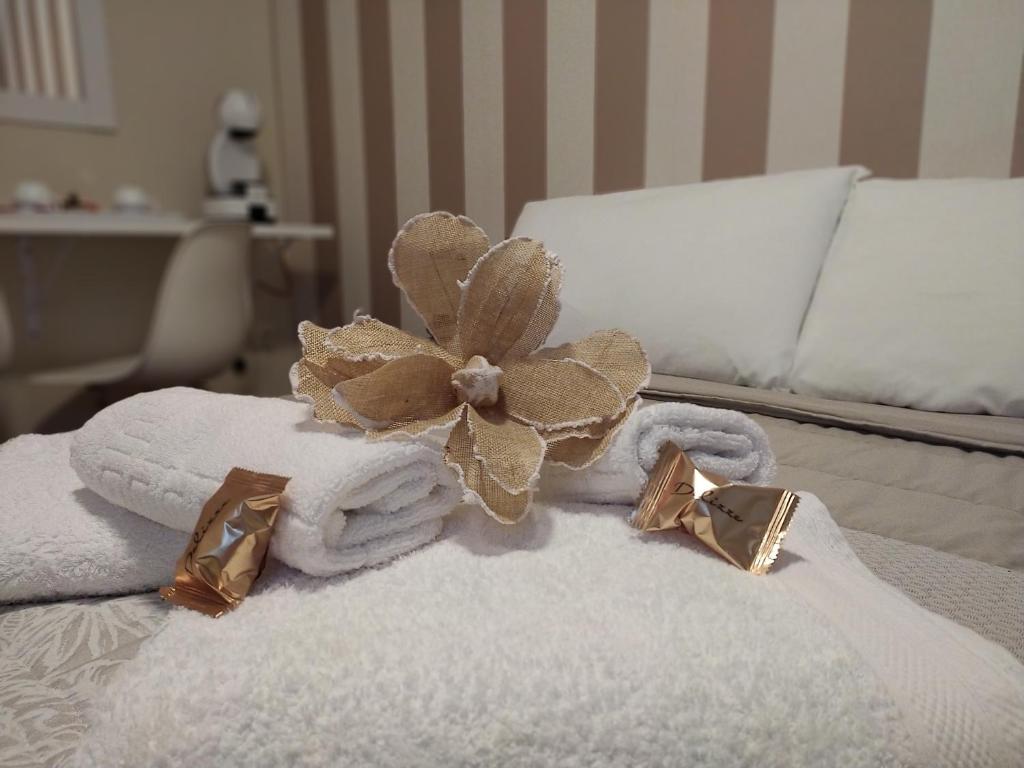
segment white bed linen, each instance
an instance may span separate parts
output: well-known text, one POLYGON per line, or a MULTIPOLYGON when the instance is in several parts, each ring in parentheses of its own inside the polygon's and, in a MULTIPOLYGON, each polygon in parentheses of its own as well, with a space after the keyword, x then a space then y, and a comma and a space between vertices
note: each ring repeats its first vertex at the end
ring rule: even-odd
POLYGON ((216 621, 180 610, 103 694, 76 765, 198 764, 243 755, 255 765, 281 765, 301 754, 308 765, 358 764, 535 765, 575 761, 590 765, 881 765, 973 766, 1010 764, 1024 747, 1024 669, 1008 652, 921 608, 874 578, 855 558, 821 504, 805 495, 776 570, 762 579, 732 568, 682 533, 642 534, 627 527, 624 507, 539 508, 528 524, 500 529, 472 509, 454 518, 443 540, 383 568, 326 583, 300 579, 269 582, 234 613, 216 621))

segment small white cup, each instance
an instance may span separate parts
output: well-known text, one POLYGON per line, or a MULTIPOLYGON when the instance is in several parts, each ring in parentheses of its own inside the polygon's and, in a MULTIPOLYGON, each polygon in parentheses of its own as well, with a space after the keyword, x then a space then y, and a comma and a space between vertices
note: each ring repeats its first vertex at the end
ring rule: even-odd
POLYGON ((113 206, 114 210, 122 213, 143 213, 149 211, 152 206, 149 198, 145 192, 140 187, 129 185, 124 185, 116 189, 113 196, 113 206))
POLYGON ((53 195, 51 191, 44 183, 33 180, 26 180, 18 184, 14 193, 14 202, 17 210, 25 212, 36 212, 48 210, 53 204, 53 195))

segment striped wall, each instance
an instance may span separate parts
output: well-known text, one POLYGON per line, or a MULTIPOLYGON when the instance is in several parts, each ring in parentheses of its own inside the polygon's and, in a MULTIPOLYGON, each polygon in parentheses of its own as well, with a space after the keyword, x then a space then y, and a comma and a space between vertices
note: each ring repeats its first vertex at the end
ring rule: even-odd
POLYGON ((467 213, 496 240, 509 233, 525 201, 849 163, 863 163, 883 177, 1024 176, 1024 0, 305 0, 301 12, 312 209, 339 227, 338 251, 319 254, 321 269, 340 271, 340 314, 366 308, 386 321, 416 324, 391 283, 385 257, 397 227, 416 212, 438 208, 467 213))

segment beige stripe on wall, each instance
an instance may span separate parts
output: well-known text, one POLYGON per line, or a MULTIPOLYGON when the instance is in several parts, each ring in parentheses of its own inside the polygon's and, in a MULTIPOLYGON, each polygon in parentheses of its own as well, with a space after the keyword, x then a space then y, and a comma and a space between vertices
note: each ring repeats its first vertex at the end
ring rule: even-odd
POLYGON ((917 176, 932 7, 931 0, 902 0, 896 3, 878 2, 874 0, 850 0, 840 157, 842 164, 864 164, 878 176, 897 177, 917 176))
POLYGON ((388 3, 372 0, 359 0, 358 7, 360 42, 360 57, 367 195, 368 239, 370 266, 371 309, 374 316, 387 323, 400 326, 400 300, 387 264, 387 255, 394 237, 397 218, 395 171, 395 140, 392 87, 391 54, 388 3))
POLYGON ((429 151, 430 157, 430 207, 435 210, 446 210, 460 215, 465 212, 462 63, 461 44, 461 0, 429 0, 426 5, 425 21, 429 151))
POLYGON ((646 168, 644 155, 646 110, 649 17, 649 0, 635 0, 627 4, 615 0, 598 0, 596 24, 596 61, 594 151, 594 191, 599 193, 643 187, 646 168))
POLYGON ((922 177, 1008 176, 1013 149, 1016 112, 1016 94, 1019 87, 1021 58, 1024 53, 1024 3, 1019 0, 988 0, 981 6, 956 0, 934 0, 927 71, 919 172, 922 177))
MULTIPOLYGON (((425 13, 424 0, 390 0, 390 24, 393 82, 393 105, 395 132, 396 183, 396 230, 410 218, 431 208, 430 196, 430 169, 427 120, 427 80, 424 64, 426 57, 425 13)), ((401 300, 400 317, 402 328, 419 335, 423 334, 422 324, 404 296, 401 300)))
POLYGON ((847 0, 776 0, 772 54, 770 104, 766 171, 776 172, 836 165, 839 155, 843 84, 849 7, 847 0))
POLYGON ((511 230, 525 202, 546 198, 547 155, 546 150, 546 7, 544 0, 504 0, 502 18, 504 82, 505 218, 506 233, 511 230))
POLYGON ((483 228, 493 243, 505 237, 505 184, 503 58, 501 54, 503 0, 462 0, 463 109, 466 206, 467 215, 483 228))
MULTIPOLYGON (((359 36, 357 0, 330 0, 328 19, 330 46, 330 81, 332 85, 332 111, 336 164, 337 217, 340 224, 341 279, 343 316, 347 320, 358 309, 369 311, 371 299, 370 287, 366 172, 359 56, 359 36)), ((321 166, 311 148, 313 173, 321 166)))
POLYGON ((717 0, 710 5, 703 166, 703 178, 708 180, 764 173, 766 165, 774 12, 774 1, 745 2, 741 0, 717 0))
POLYGON ((547 3, 547 191, 548 197, 589 194, 593 191, 594 157, 595 41, 596 0, 554 0, 547 3))
POLYGON ((645 185, 652 187, 700 181, 702 168, 704 109, 707 56, 708 0, 694 0, 684 3, 673 0, 650 0, 647 91, 646 108, 645 185))

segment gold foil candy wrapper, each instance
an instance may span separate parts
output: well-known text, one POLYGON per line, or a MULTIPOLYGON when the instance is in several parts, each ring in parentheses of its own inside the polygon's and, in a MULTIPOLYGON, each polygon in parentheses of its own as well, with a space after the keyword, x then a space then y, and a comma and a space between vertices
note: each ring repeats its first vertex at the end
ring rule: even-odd
POLYGON ((698 470, 686 454, 676 444, 668 443, 661 447, 658 460, 650 475, 637 510, 630 521, 633 526, 646 531, 659 531, 681 527, 731 563, 755 574, 766 574, 778 555, 782 542, 800 498, 786 489, 738 484, 716 474, 698 470))
POLYGON ((164 600, 202 612, 215 618, 236 607, 245 597, 264 567, 271 537, 280 511, 281 496, 290 478, 235 468, 229 472, 221 486, 205 504, 185 551, 177 563, 174 584, 160 589, 160 593, 164 600))

